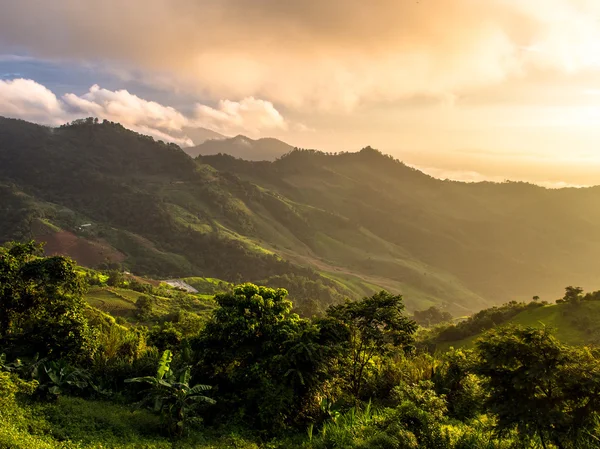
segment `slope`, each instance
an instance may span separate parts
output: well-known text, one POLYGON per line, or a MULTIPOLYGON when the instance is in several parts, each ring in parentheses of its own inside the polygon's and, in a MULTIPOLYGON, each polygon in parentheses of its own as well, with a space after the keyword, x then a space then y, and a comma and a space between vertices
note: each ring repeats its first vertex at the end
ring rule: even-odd
POLYGON ((157 142, 110 122, 98 123, 91 118, 58 128, 48 128, 16 120, 0 119, 0 205, 7 219, 0 223, 0 240, 31 237, 33 223, 42 223, 54 232, 84 240, 113 255, 103 265, 119 263, 135 273, 163 277, 211 276, 231 282, 248 281, 281 282, 305 292, 318 291, 321 306, 345 296, 358 297, 382 288, 405 294, 409 311, 438 304, 455 315, 463 315, 507 300, 558 294, 566 284, 593 286, 598 276, 595 261, 600 245, 600 189, 569 189, 553 191, 521 183, 469 184, 436 180, 370 148, 357 153, 330 155, 314 151, 296 150, 272 162, 248 162, 228 156, 204 156, 194 161, 175 145, 157 142))
POLYGON ((0 179, 3 207, 7 218, 0 227, 2 240, 31 237, 32 220, 43 220, 58 232, 67 231, 89 240, 107 242, 116 250, 126 256, 125 267, 140 273, 164 276, 206 275, 227 279, 255 279, 290 273, 315 276, 312 271, 291 264, 263 249, 242 233, 251 234, 253 223, 247 208, 236 195, 253 195, 236 178, 221 175, 210 167, 199 167, 178 146, 159 143, 109 122, 98 124, 91 121, 82 121, 59 128, 48 128, 17 120, 0 119, 0 179))
MULTIPOLYGON (((504 325, 516 325, 534 327, 547 327, 552 329, 556 337, 564 343, 572 345, 581 345, 600 344, 600 301, 589 301, 577 305, 569 304, 552 304, 536 308, 529 308, 507 321, 504 325)), ((452 347, 469 349, 474 347, 476 340, 482 336, 483 332, 464 339, 440 342, 436 346, 436 351, 443 352, 452 347)))
POLYGON ((523 183, 488 183, 468 184, 434 179, 370 148, 358 152, 330 155, 313 151, 295 151, 274 162, 245 162, 222 155, 198 158, 201 162, 210 164, 222 172, 228 171, 262 187, 276 192, 294 202, 326 211, 338 220, 315 224, 315 228, 327 232, 327 238, 317 235, 309 245, 313 251, 333 264, 364 273, 407 281, 408 285, 433 287, 435 277, 443 276, 478 297, 489 299, 497 303, 539 295, 543 297, 559 295, 564 285, 575 284, 590 288, 596 284, 599 275, 596 262, 600 247, 600 188, 551 190, 523 183), (362 253, 354 255, 348 248, 353 245, 360 246, 362 253))

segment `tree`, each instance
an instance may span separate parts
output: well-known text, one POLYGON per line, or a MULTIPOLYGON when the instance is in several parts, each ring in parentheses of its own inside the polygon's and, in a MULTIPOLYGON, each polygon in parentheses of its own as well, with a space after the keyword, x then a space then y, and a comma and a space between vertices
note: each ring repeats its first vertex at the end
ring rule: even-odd
POLYGON ((585 348, 568 347, 562 344, 546 329, 515 327, 506 327, 493 330, 476 343, 479 360, 475 370, 485 378, 485 387, 489 393, 486 406, 497 418, 497 430, 503 431, 516 428, 524 440, 538 437, 544 449, 551 443, 560 449, 581 447, 586 440, 597 442, 598 435, 594 435, 596 414, 600 406, 600 363, 591 351, 585 348))
POLYGON ((190 371, 189 367, 184 368, 179 376, 175 375, 171 369, 172 356, 171 351, 165 350, 160 359, 156 375, 126 379, 126 383, 144 383, 150 385, 141 404, 151 404, 153 410, 161 415, 169 434, 176 436, 182 436, 190 424, 199 423, 199 418, 193 415, 201 405, 217 403, 214 399, 207 397, 204 393, 212 388, 211 386, 198 384, 190 388, 190 371))
POLYGON ((532 300, 537 302, 538 300, 539 302, 540 297, 538 295, 534 295, 536 296, 533 296, 532 300))
POLYGON ((565 293, 562 299, 563 301, 568 303, 575 304, 579 303, 583 297, 583 289, 580 287, 569 286, 565 288, 565 293))
POLYGON ((72 261, 64 257, 41 257, 41 245, 31 242, 23 244, 12 243, 8 249, 0 249, 0 345, 13 356, 31 356, 37 353, 42 357, 77 359, 91 357, 96 349, 94 333, 90 328, 84 313, 86 306, 83 296, 84 287, 72 261))
POLYGON ((107 285, 114 287, 119 287, 123 285, 124 281, 124 276, 123 274, 120 270, 114 269, 108 271, 108 277, 107 282, 106 280, 107 285))
POLYGON ((472 372, 476 359, 472 351, 459 349, 451 349, 443 355, 432 371, 432 379, 437 393, 444 396, 447 400, 448 414, 452 417, 464 421, 475 417, 480 414, 483 404, 485 393, 481 387, 481 379, 472 372))
POLYGON ((165 349, 173 350, 180 347, 183 337, 180 331, 176 328, 172 322, 168 321, 160 325, 155 325, 148 334, 147 339, 148 344, 156 347, 163 352, 165 349))
POLYGON ((425 310, 421 311, 414 311, 414 317, 415 321, 420 325, 425 326, 431 326, 442 323, 452 321, 452 316, 449 312, 440 310, 440 309, 434 306, 431 307, 425 310))
POLYGON ((151 299, 146 296, 142 295, 137 298, 135 305, 136 307, 136 314, 138 318, 143 320, 148 318, 152 315, 153 307, 153 303, 151 299))
POLYGON ((360 398, 361 389, 365 375, 365 370, 376 356, 384 356, 398 348, 404 351, 412 349, 413 335, 417 327, 416 323, 404 315, 404 307, 402 295, 392 295, 384 290, 372 296, 364 298, 360 301, 350 302, 341 305, 331 306, 327 311, 327 315, 338 320, 347 326, 349 333, 349 351, 350 379, 351 391, 356 399, 360 398))
POLYGON ((338 355, 336 341, 342 339, 338 334, 339 325, 326 319, 316 325, 292 312, 292 303, 286 299, 287 291, 248 284, 243 284, 235 287, 232 293, 220 294, 215 297, 218 307, 198 337, 192 341, 192 346, 199 355, 199 373, 217 387, 219 394, 219 409, 230 420, 232 407, 238 412, 238 418, 259 429, 277 431, 291 421, 301 420, 304 415, 306 404, 316 397, 315 391, 320 387, 327 376, 327 366, 338 355))

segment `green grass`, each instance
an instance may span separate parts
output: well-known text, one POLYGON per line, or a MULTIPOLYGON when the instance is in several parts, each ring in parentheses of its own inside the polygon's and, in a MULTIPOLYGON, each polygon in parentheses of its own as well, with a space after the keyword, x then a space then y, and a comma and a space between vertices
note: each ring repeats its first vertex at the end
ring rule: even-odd
POLYGON ((208 449, 223 448, 258 449, 258 445, 233 430, 217 435, 199 425, 192 429, 187 436, 176 441, 171 440, 160 432, 160 421, 159 417, 143 409, 137 409, 108 402, 69 397, 62 397, 54 403, 38 404, 32 406, 21 404, 15 413, 0 415, 0 448, 5 449, 167 449, 208 449))
POLYGON ((205 297, 212 298, 213 295, 217 293, 223 292, 231 288, 233 284, 216 278, 204 277, 189 277, 181 279, 199 291, 201 297, 205 297))
MULTIPOLYGON (((206 294, 188 295, 185 299, 181 299, 145 294, 135 291, 122 288, 106 287, 91 287, 85 297, 89 305, 113 316, 123 318, 129 321, 137 322, 135 303, 140 296, 144 296, 152 298, 153 302, 153 314, 155 318, 174 313, 180 310, 186 310, 197 314, 200 316, 206 316, 215 308, 215 304, 213 300, 214 294, 206 294)), ((152 322, 144 323, 145 324, 152 324, 152 322)))
POLYGON ((559 340, 569 344, 578 345, 588 344, 591 342, 596 343, 600 334, 600 302, 592 301, 581 303, 577 305, 563 304, 550 305, 536 310, 529 310, 521 313, 511 320, 511 323, 521 325, 538 327, 544 325, 555 329, 555 334, 559 340))
MULTIPOLYGON (((135 309, 135 300, 132 300, 121 295, 114 290, 104 287, 94 287, 89 289, 88 293, 86 294, 85 298, 90 305, 101 310, 109 313, 115 316, 128 317, 132 316, 135 309)), ((137 294, 136 299, 141 295, 136 292, 132 292, 137 294)))
MULTIPOLYGON (((506 324, 510 324, 534 327, 544 327, 552 328, 556 337, 565 344, 578 345, 600 344, 600 301, 587 301, 576 305, 568 304, 554 304, 523 311, 510 320, 506 324)), ((483 334, 479 334, 468 338, 456 341, 439 343, 435 349, 440 352, 446 352, 449 347, 460 348, 473 348, 477 339, 483 334)))

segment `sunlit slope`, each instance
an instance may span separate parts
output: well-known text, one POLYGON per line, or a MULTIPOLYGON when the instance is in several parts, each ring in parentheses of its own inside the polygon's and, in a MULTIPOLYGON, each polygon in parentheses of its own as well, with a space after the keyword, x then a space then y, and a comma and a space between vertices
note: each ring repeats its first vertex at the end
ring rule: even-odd
POLYGON ((358 153, 332 155, 311 151, 297 151, 274 162, 247 162, 221 156, 199 158, 201 162, 210 164, 222 171, 229 171, 251 182, 274 191, 299 204, 307 204, 341 218, 329 228, 320 223, 318 229, 327 229, 327 238, 315 238, 312 248, 319 256, 345 266, 356 263, 362 273, 385 275, 397 279, 410 278, 410 285, 431 284, 431 273, 441 273, 454 279, 475 295, 499 303, 511 300, 526 300, 535 295, 557 297, 565 285, 574 284, 591 289, 598 280, 597 255, 600 250, 600 188, 551 190, 523 183, 488 183, 470 184, 437 180, 368 148, 358 153), (352 260, 345 245, 356 246, 360 239, 367 234, 372 240, 361 248, 360 261, 352 260), (415 263, 425 268, 418 277, 415 263), (407 266, 415 267, 408 275, 407 266))
MULTIPOLYGON (((568 304, 555 304, 523 311, 508 321, 505 325, 516 325, 536 327, 544 326, 552 329, 556 337, 566 344, 579 345, 600 344, 600 301, 587 301, 576 305, 568 304)), ((436 346, 436 350, 443 352, 450 347, 461 348, 472 348, 481 334, 461 340, 441 343, 436 346)))

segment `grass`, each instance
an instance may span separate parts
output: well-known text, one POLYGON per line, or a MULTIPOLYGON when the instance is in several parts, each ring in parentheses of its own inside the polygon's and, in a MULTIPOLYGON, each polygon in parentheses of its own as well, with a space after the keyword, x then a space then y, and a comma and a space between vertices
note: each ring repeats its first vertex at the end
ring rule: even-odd
POLYGON ((559 340, 569 344, 578 345, 583 345, 592 342, 598 342, 598 336, 600 333, 600 302, 592 301, 588 301, 577 305, 563 304, 550 305, 536 310, 528 310, 514 317, 510 323, 537 327, 544 325, 555 329, 555 334, 559 340))
MULTIPOLYGON (((511 324, 538 328, 543 326, 552 328, 556 337, 565 344, 575 345, 600 344, 600 301, 588 301, 578 304, 553 304, 523 311, 510 320, 506 324, 511 324)), ((482 334, 478 334, 465 339, 449 342, 438 343, 436 350, 440 352, 446 352, 450 347, 467 349, 474 347, 476 341, 482 334)))
POLYGON ((199 291, 202 296, 206 296, 211 298, 214 294, 227 291, 233 284, 216 278, 204 277, 190 277, 186 278, 181 279, 199 291))
MULTIPOLYGON (((88 303, 92 306, 110 314, 115 316, 128 317, 132 316, 135 309, 135 301, 127 299, 113 290, 105 287, 94 287, 89 289, 89 290, 85 297, 88 303)), ((138 292, 137 297, 141 296, 138 292)))
POLYGON ((200 425, 192 429, 186 437, 176 441, 171 440, 160 432, 160 420, 158 416, 142 409, 137 409, 108 402, 70 397, 60 397, 56 402, 41 404, 20 404, 15 408, 16 404, 11 407, 12 413, 0 414, 0 449, 171 449, 208 449, 223 448, 258 449, 257 444, 233 430, 219 435, 207 430, 200 425))
POLYGON ((202 316, 205 316, 216 307, 213 298, 214 294, 207 294, 189 295, 185 300, 185 307, 183 307, 182 300, 173 298, 145 294, 135 291, 122 288, 106 287, 91 287, 85 297, 89 305, 100 310, 116 317, 121 317, 127 320, 132 320, 137 321, 135 313, 136 309, 135 303, 140 296, 145 296, 153 299, 153 315, 156 317, 167 315, 184 309, 202 316))

